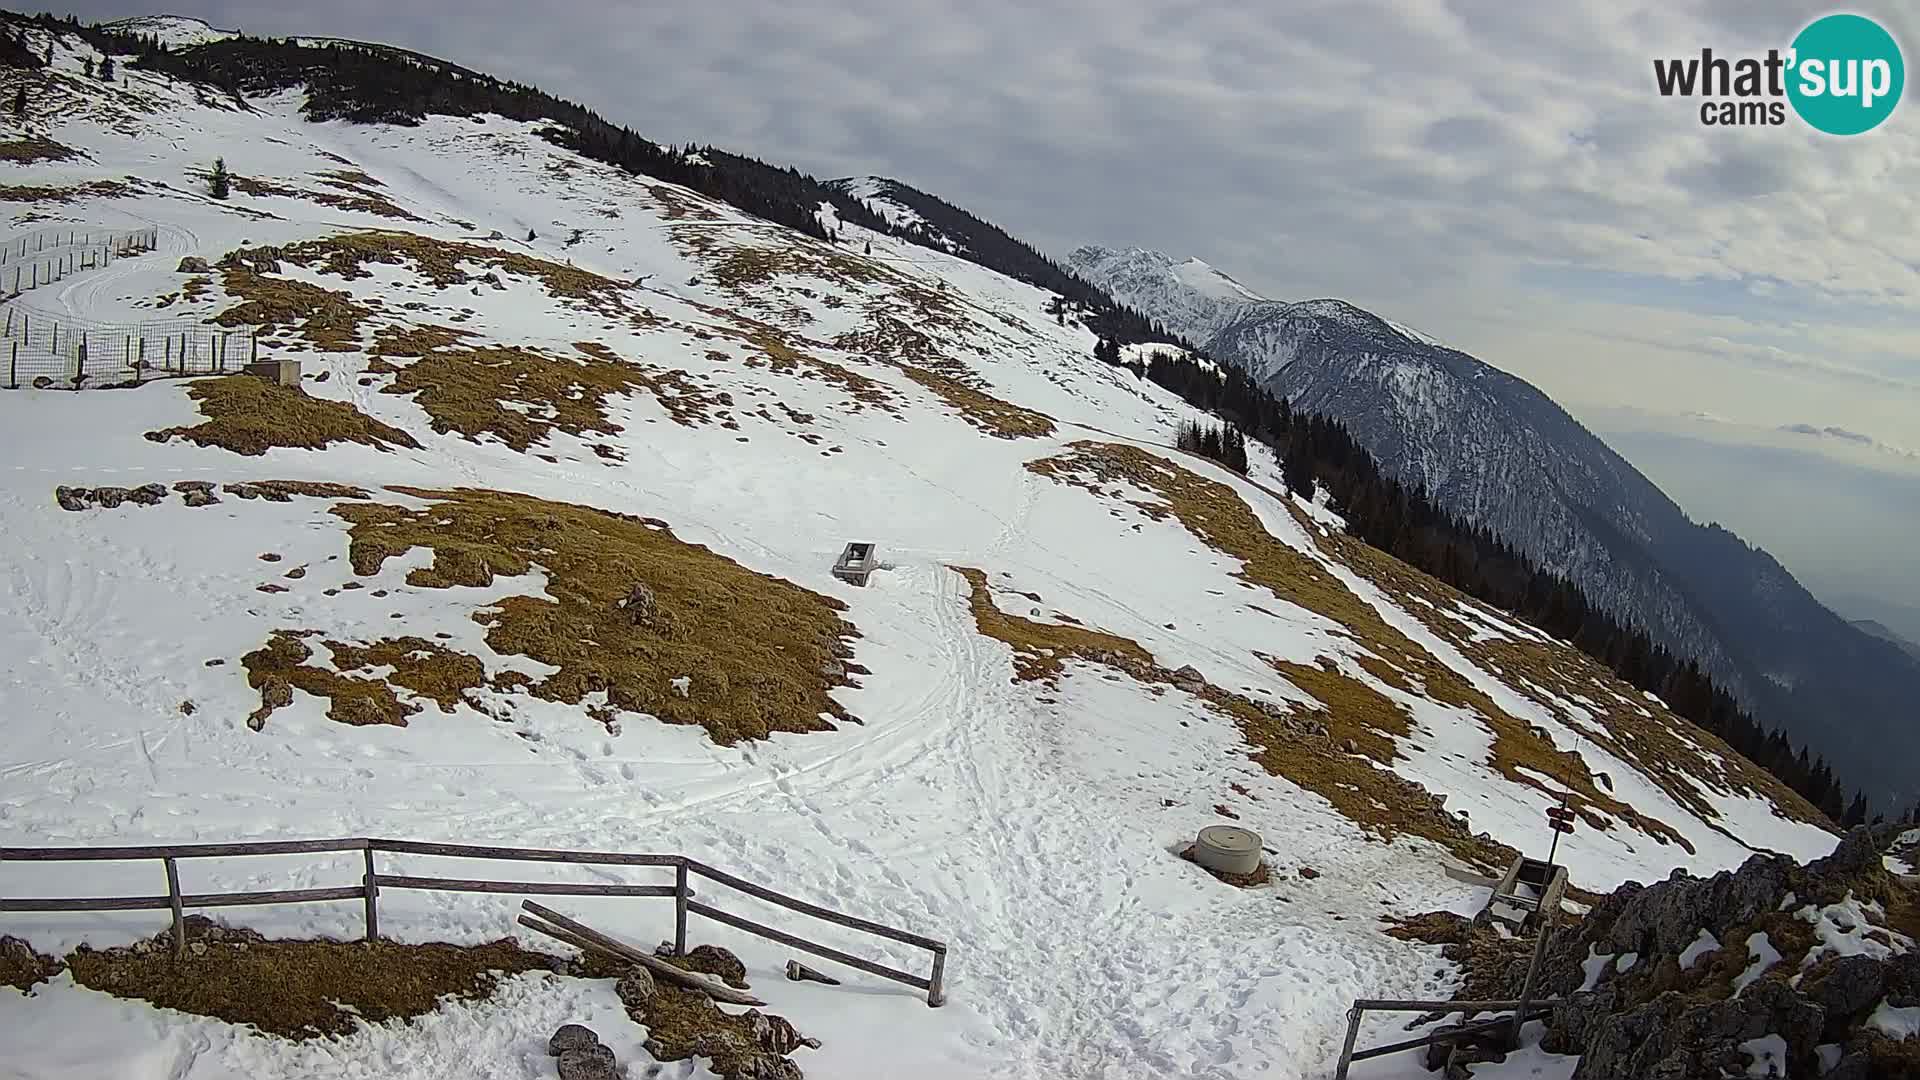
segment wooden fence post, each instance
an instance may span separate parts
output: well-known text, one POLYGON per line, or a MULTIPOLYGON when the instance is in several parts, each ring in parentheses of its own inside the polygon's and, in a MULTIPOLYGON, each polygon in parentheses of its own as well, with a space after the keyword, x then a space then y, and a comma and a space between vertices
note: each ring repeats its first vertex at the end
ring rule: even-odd
POLYGON ((370 844, 363 851, 365 863, 364 881, 365 901, 366 941, 371 942, 378 939, 377 904, 378 889, 375 869, 373 849, 370 844))
POLYGON ((18 389, 17 365, 19 341, 12 342, 10 365, 9 389, 18 389))
POLYGON ((687 923, 689 892, 689 878, 687 865, 683 858, 676 866, 676 878, 675 955, 682 957, 687 956, 687 923))
POLYGON ((928 1007, 939 1007, 944 1004, 944 995, 943 982, 946 953, 944 948, 934 952, 932 969, 929 980, 930 984, 927 999, 928 1007))
POLYGON ((167 878, 172 917, 175 959, 184 959, 187 947, 184 923, 182 898, 175 857, 167 856, 164 861, 167 878))

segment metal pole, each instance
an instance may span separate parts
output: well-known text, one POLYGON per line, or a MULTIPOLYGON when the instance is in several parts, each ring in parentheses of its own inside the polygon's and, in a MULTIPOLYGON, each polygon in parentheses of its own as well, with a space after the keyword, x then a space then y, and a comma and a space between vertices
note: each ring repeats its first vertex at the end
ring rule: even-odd
POLYGON ((688 868, 683 859, 676 867, 676 917, 675 940, 676 956, 683 957, 687 955, 686 933, 689 895, 688 868))
POLYGON ((366 941, 371 942, 378 938, 377 906, 378 888, 374 863, 373 848, 369 845, 363 851, 365 862, 364 882, 365 900, 366 941))
POLYGON ((182 898, 175 857, 167 856, 164 861, 168 884, 176 960, 184 959, 187 947, 184 923, 182 898))

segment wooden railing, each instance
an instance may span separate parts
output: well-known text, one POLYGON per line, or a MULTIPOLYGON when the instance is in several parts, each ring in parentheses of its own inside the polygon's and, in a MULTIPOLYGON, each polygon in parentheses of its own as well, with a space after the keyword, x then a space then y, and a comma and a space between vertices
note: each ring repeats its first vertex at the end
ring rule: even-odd
POLYGON ((0 848, 0 863, 155 860, 163 863, 167 885, 166 895, 44 898, 0 897, 0 912, 170 910, 176 953, 185 953, 185 909, 362 899, 367 940, 379 937, 378 898, 382 888, 461 892, 671 898, 675 901, 675 948, 685 954, 689 913, 925 991, 929 1006, 942 1005, 946 945, 937 940, 846 914, 785 895, 681 855, 534 849, 362 838, 340 839, 113 847, 0 848), (358 886, 219 893, 182 893, 179 882, 178 861, 188 859, 358 851, 363 855, 364 869, 358 886), (924 978, 761 924, 696 899, 689 881, 694 875, 777 906, 850 929, 930 951, 932 968, 924 978), (670 867, 676 873, 673 885, 511 881, 382 874, 376 865, 375 852, 503 861, 670 867))

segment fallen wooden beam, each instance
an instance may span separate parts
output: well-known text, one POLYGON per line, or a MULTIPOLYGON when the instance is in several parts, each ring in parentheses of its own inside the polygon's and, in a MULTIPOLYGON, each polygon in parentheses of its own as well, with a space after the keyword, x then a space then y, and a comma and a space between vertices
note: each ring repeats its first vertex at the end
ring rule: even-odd
POLYGON ((519 920, 522 925, 581 947, 583 942, 595 951, 647 968, 650 972, 675 984, 705 993, 715 1001, 752 1006, 765 1006, 764 1001, 705 976, 684 970, 577 922, 530 900, 523 900, 523 909, 539 918, 530 920, 524 915, 519 920), (552 934, 554 928, 566 931, 566 935, 552 934))

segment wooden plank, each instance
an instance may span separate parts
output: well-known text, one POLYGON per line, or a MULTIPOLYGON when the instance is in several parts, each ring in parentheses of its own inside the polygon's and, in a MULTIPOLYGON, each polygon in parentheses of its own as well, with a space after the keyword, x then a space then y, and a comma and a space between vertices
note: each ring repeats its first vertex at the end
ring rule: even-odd
POLYGON ((687 951, 687 924, 688 904, 691 894, 688 878, 689 870, 684 859, 676 868, 675 895, 676 904, 674 949, 677 955, 684 955, 687 951))
POLYGON ((688 870, 766 901, 846 927, 937 952, 945 951, 945 945, 936 940, 838 912, 787 896, 718 870, 694 860, 687 860, 688 870))
POLYGON ((538 918, 529 922, 524 916, 520 921, 531 929, 542 930, 543 922, 572 933, 576 938, 586 941, 600 951, 647 968, 653 973, 674 983, 701 991, 717 1001, 746 1005, 765 1005, 763 1001, 708 977, 686 971, 581 924, 530 900, 525 900, 521 907, 538 918))
POLYGON ((152 910, 171 909, 172 901, 170 897, 162 895, 124 897, 0 899, 0 912, 55 912, 78 911, 152 910))
POLYGON ((362 891, 364 899, 364 918, 365 940, 369 942, 379 939, 378 927, 377 902, 379 882, 374 859, 374 849, 369 846, 363 850, 364 862, 362 891))
POLYGON ((183 906, 195 908, 238 906, 361 899, 365 894, 362 886, 204 894, 190 894, 182 897, 183 906))
POLYGON ((183 903, 176 860, 168 857, 164 862, 169 894, 176 959, 185 957, 187 949, 183 911, 183 903))
POLYGON ((803 939, 698 902, 689 902, 689 910, 705 917, 791 947, 815 954, 859 970, 924 990, 931 990, 932 986, 930 980, 803 939))
POLYGON ((383 839, 372 839, 365 842, 377 850, 400 853, 481 859, 563 862, 598 865, 632 865, 677 866, 683 859, 677 855, 643 854, 519 848, 406 841, 383 839))
POLYGON ((46 847, 34 848, 0 847, 0 861, 74 861, 220 857, 363 850, 369 842, 363 839, 333 839, 327 840, 269 841, 211 844, 158 845, 118 847, 46 847))
MULTIPOLYGON (((1366 1011, 1455 1012, 1510 1011, 1522 1004, 1517 1000, 1477 1000, 1443 1001, 1378 999, 1357 999, 1352 1007, 1366 1011)), ((1548 1008, 1560 1003, 1556 1000, 1544 1000, 1533 1003, 1537 1008, 1548 1008)))
POLYGON ((660 885, 554 882, 522 882, 424 877, 378 874, 374 879, 376 886, 428 890, 491 893, 523 893, 541 895, 564 895, 658 897, 662 898, 676 896, 675 886, 660 885))

